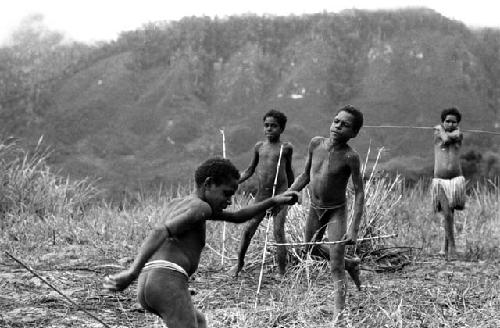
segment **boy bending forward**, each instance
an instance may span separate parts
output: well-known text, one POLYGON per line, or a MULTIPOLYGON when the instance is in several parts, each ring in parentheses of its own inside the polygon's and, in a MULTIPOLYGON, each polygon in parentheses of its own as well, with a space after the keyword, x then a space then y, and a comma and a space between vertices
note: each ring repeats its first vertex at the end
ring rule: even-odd
POLYGON ((364 194, 363 183, 360 171, 360 164, 359 155, 347 144, 348 140, 356 136, 363 124, 363 116, 361 112, 352 106, 348 105, 339 110, 330 127, 330 138, 314 137, 310 143, 304 171, 291 186, 290 190, 299 191, 309 184, 311 199, 309 215, 306 222, 305 241, 320 241, 327 227, 329 241, 346 241, 342 244, 330 245, 329 254, 331 269, 335 285, 334 301, 335 305, 335 316, 340 319, 345 305, 346 282, 344 269, 349 269, 348 265, 357 265, 344 258, 346 244, 355 244, 364 207, 364 194), (347 231, 346 190, 349 177, 352 178, 355 193, 354 212, 354 218, 349 231, 347 231))
POLYGON ((188 280, 198 267, 201 252, 205 244, 206 220, 222 220, 235 223, 241 223, 274 206, 294 203, 298 194, 286 193, 234 212, 223 211, 231 203, 231 199, 238 187, 239 172, 229 160, 216 158, 208 160, 198 167, 195 174, 196 189, 194 194, 172 201, 170 214, 147 238, 141 247, 135 260, 129 269, 106 278, 104 285, 107 290, 122 291, 138 277, 138 300, 145 309, 161 317, 169 328, 185 328, 206 327, 205 317, 194 308, 188 289, 188 280))

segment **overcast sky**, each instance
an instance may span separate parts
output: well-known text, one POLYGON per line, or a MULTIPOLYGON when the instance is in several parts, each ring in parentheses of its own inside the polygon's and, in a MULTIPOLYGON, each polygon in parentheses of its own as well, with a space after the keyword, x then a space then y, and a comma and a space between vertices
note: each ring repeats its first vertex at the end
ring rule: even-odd
POLYGON ((449 18, 459 20, 472 27, 500 27, 500 1, 490 0, 461 1, 427 0, 420 1, 408 0, 304 0, 300 1, 290 0, 252 0, 248 1, 228 0, 69 0, 0 0, 0 44, 6 42, 11 31, 19 25, 22 19, 32 14, 42 14, 49 29, 60 31, 70 38, 78 41, 89 42, 114 39, 123 31, 136 29, 146 23, 154 21, 177 20, 185 16, 199 16, 203 15, 224 17, 230 15, 248 13, 284 15, 323 12, 338 12, 344 9, 356 8, 361 9, 386 9, 408 7, 425 7, 433 9, 449 18))

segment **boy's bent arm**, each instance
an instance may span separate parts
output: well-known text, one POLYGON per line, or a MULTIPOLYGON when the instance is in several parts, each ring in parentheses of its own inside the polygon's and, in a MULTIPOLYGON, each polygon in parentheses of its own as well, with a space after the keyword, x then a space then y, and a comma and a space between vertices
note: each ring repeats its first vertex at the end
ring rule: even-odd
POLYGON ((295 203, 298 199, 298 195, 296 192, 288 191, 284 193, 277 196, 266 199, 264 201, 253 204, 234 212, 224 211, 218 215, 214 215, 212 219, 215 220, 220 220, 235 223, 241 223, 245 222, 254 217, 258 214, 263 212, 275 206, 280 205, 291 204, 295 203))
POLYGON ((238 185, 242 183, 251 177, 254 173, 259 161, 259 151, 260 147, 262 144, 262 142, 258 142, 255 146, 254 148, 254 152, 253 157, 248 167, 243 173, 238 181, 238 185))
POLYGON ((297 178, 290 187, 289 190, 298 191, 302 190, 310 181, 310 173, 312 162, 312 155, 316 142, 315 138, 313 138, 310 143, 308 149, 308 154, 305 165, 303 173, 298 176, 297 178))
POLYGON ((294 174, 292 164, 293 150, 293 146, 290 144, 288 144, 288 147, 289 151, 287 151, 286 156, 286 167, 285 167, 287 178, 288 186, 287 186, 289 189, 294 181, 294 174))
POLYGON ((364 207, 364 192, 363 181, 360 170, 360 162, 358 153, 354 153, 350 156, 349 160, 351 171, 351 176, 353 184, 354 190, 355 199, 354 204, 354 209, 353 220, 349 230, 347 238, 353 243, 355 243, 357 238, 360 223, 362 218, 364 207))

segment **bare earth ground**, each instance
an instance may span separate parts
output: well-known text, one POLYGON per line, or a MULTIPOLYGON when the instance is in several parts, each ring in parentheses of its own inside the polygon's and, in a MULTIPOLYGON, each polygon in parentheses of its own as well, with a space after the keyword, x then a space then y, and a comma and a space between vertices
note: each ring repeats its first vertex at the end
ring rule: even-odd
MULTIPOLYGON (((349 280, 347 303, 349 309, 347 319, 350 325, 356 327, 379 326, 376 322, 386 322, 380 327, 500 327, 500 280, 499 261, 467 262, 463 261, 447 262, 437 257, 420 258, 399 271, 379 273, 366 270, 362 271, 364 290, 357 292, 349 280)), ((305 274, 291 273, 283 283, 275 279, 273 272, 265 271, 258 307, 254 308, 259 269, 256 265, 245 272, 235 281, 226 272, 227 268, 200 269, 191 285, 197 293, 193 298, 195 305, 206 314, 210 327, 332 327, 332 286, 326 265, 322 270, 313 271, 308 280, 305 274)), ((46 254, 37 258, 26 255, 17 255, 67 296, 113 327, 163 327, 155 316, 144 313, 135 302, 136 284, 122 293, 108 294, 101 289, 102 277, 118 270, 108 265, 117 263, 109 254, 95 254, 96 250, 86 246, 65 246, 63 250, 59 248, 48 249, 46 254)), ((0 327, 101 327, 103 326, 78 309, 11 259, 2 254, 0 265, 0 327)))

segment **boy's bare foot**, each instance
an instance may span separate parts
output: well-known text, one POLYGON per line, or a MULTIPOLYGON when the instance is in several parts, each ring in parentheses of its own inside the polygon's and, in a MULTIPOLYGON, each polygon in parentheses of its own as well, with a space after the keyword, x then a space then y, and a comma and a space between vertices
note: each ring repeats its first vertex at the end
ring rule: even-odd
POLYGON ((448 260, 446 261, 454 261, 458 260, 459 256, 458 252, 455 250, 450 250, 447 255, 446 259, 448 260))
POLYGON ((229 274, 234 278, 238 278, 240 272, 241 272, 243 265, 236 264, 233 268, 230 269, 229 274))
POLYGON ((351 260, 345 262, 345 269, 348 273, 352 279, 356 286, 359 291, 361 290, 360 269, 360 264, 361 260, 357 257, 356 258, 349 259, 351 260))

